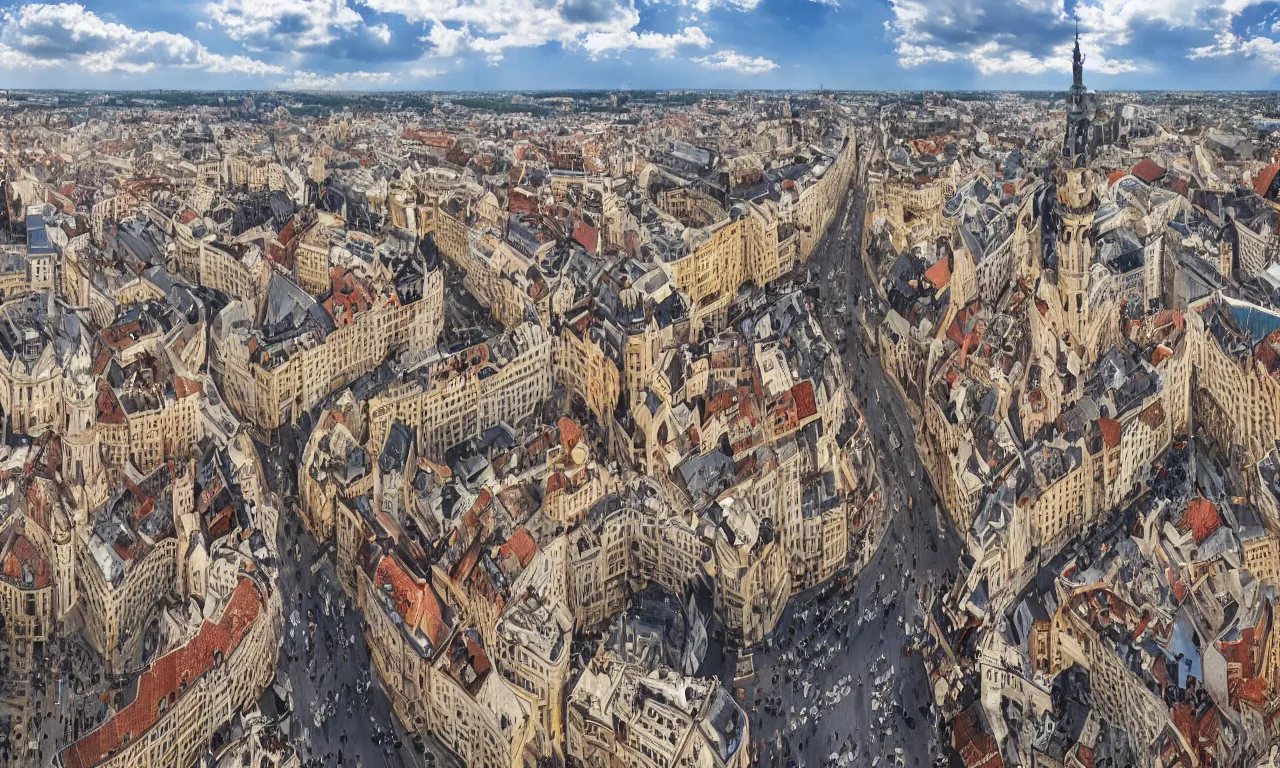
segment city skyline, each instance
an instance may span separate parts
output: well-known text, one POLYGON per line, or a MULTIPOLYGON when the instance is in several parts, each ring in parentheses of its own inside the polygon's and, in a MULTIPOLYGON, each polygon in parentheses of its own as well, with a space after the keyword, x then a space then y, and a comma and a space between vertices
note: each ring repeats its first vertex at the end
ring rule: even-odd
MULTIPOLYGON (((0 727, 0 765, 16 768, 986 768, 1280 768, 1280 121, 1273 92, 1114 92, 1117 78, 1169 76, 1142 40, 1159 39, 1221 87, 1243 86, 1223 70, 1271 66, 1277 3, 1227 2, 892 0, 857 12, 863 30, 878 8, 887 49, 859 60, 886 73, 1034 79, 1040 91, 986 94, 930 86, 893 91, 773 90, 795 60, 822 56, 849 9, 802 0, 786 5, 808 28, 767 23, 771 0, 625 0, 443 0, 209 1, 195 14, 142 2, 126 19, 77 6, 27 5, 0 12, 0 64, 59 82, 0 90, 0 727), (750 85, 558 89, 554 80, 656 61, 750 85), (535 86, 480 92, 404 92, 469 77, 494 90, 506 76, 535 86), (715 24, 756 18, 754 45, 715 24), (1138 33, 1154 24, 1183 29, 1181 43, 1138 33), (86 76, 135 91, 87 90, 86 76)), ((847 42, 822 73, 860 54, 847 42)))
POLYGON ((147 0, 137 3, 22 3, 0 14, 0 85, 11 88, 322 90, 495 90, 661 88, 1036 90, 1056 88, 1069 70, 1073 31, 1078 23, 1093 87, 1102 90, 1269 90, 1280 86, 1280 4, 1271 0, 1089 0, 893 0, 870 2, 843 0, 485 0, 478 2, 407 0, 318 0, 296 3, 219 0, 186 6, 147 0))

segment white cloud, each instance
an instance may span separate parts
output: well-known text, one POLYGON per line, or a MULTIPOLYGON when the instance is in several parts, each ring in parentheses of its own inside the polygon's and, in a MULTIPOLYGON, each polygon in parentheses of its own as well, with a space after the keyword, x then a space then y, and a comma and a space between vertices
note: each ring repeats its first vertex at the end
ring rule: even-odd
POLYGON ((1228 29, 1216 35, 1213 44, 1194 48, 1186 56, 1190 59, 1205 59, 1237 56, 1257 60, 1274 70, 1280 70, 1280 42, 1268 37, 1256 36, 1247 38, 1236 35, 1228 29))
POLYGON ((667 45, 666 41, 643 37, 648 33, 636 32, 641 18, 633 0, 357 0, 373 11, 401 16, 410 23, 430 24, 429 31, 421 40, 433 45, 433 55, 445 57, 474 52, 483 55, 492 63, 502 60, 506 49, 539 46, 556 41, 567 48, 582 48, 590 38, 595 41, 594 53, 618 50, 644 43, 660 51, 667 45))
MULTIPOLYGON (((1073 21, 1060 0, 890 0, 892 17, 885 27, 894 40, 899 63, 903 67, 965 61, 981 75, 1014 74, 1037 74, 1070 71, 1073 21)), ((1123 15, 1114 7, 1097 19, 1089 15, 1097 4, 1111 3, 1129 8, 1130 17, 1144 14, 1149 16, 1160 2, 1180 3, 1188 0, 1094 0, 1095 6, 1084 5, 1091 0, 1082 0, 1074 9, 1081 22, 1080 41, 1092 73, 1115 74, 1139 69, 1135 61, 1107 56, 1108 48, 1124 43, 1119 38, 1128 31, 1128 22, 1119 22, 1123 15)))
POLYGON ((78 67, 93 73, 119 72, 137 74, 160 68, 196 69, 214 73, 242 74, 257 76, 283 73, 282 68, 241 55, 226 56, 209 51, 204 45, 181 34, 138 30, 119 23, 109 22, 78 4, 30 4, 0 14, 0 66, 11 68, 58 67, 78 67))
POLYGON ((681 4, 690 6, 700 13, 706 13, 716 8, 721 7, 731 10, 746 11, 754 10, 762 0, 682 0, 681 4))
MULTIPOLYGON (((720 9, 729 11, 746 12, 753 11, 763 0, 643 0, 646 4, 672 6, 691 9, 691 18, 696 19, 699 14, 706 14, 712 11, 720 9)), ((812 0, 816 2, 830 2, 830 0, 812 0)))
POLYGON ((355 41, 341 52, 372 45, 387 46, 391 40, 391 29, 385 24, 367 25, 362 16, 344 0, 213 0, 204 6, 206 15, 232 39, 256 50, 290 51, 294 50, 315 51, 336 46, 348 41, 355 41))
POLYGON ((447 27, 444 23, 433 23, 427 35, 418 39, 423 42, 427 42, 431 47, 431 55, 442 57, 452 57, 464 51, 467 47, 471 36, 469 29, 464 26, 456 29, 447 27))
POLYGON ((672 58, 679 47, 692 46, 705 49, 714 43, 699 26, 688 26, 679 32, 671 34, 648 32, 637 33, 633 31, 592 33, 586 36, 583 42, 583 46, 593 60, 605 54, 632 48, 654 51, 659 58, 672 58))
MULTIPOLYGON (((1275 4, 1278 0, 1080 0, 1072 5, 1070 14, 1062 0, 890 0, 892 19, 886 24, 901 66, 966 61, 981 75, 1069 72, 1073 22, 1079 21, 1081 47, 1087 57, 1087 68, 1092 73, 1115 74, 1137 70, 1145 65, 1117 54, 1119 50, 1135 43, 1138 30, 1150 28, 1176 30, 1188 35, 1203 35, 1206 44, 1189 49, 1189 59, 1234 56, 1259 59, 1280 70, 1280 43, 1255 31, 1235 32, 1235 25, 1243 11, 1253 6, 1275 4)), ((1280 24, 1273 24, 1272 33, 1280 33, 1280 24)))
POLYGON ((741 54, 733 50, 725 49, 707 56, 695 58, 692 61, 708 69, 736 71, 742 74, 753 75, 763 74, 778 68, 778 63, 764 57, 753 57, 741 54))
POLYGON ((358 90, 374 88, 396 82, 398 78, 390 72, 378 72, 360 71, 342 72, 325 75, 298 70, 289 79, 278 83, 277 88, 288 90, 358 90))
MULTIPOLYGON (((661 2, 691 8, 695 13, 705 14, 718 9, 733 11, 747 12, 755 10, 763 0, 650 0, 650 2, 661 2)), ((840 4, 838 0, 808 0, 814 3, 838 8, 840 4)))
POLYGON ((939 46, 931 45, 918 45, 901 39, 894 50, 898 56, 900 66, 911 67, 929 63, 942 63, 954 60, 959 57, 957 53, 939 46))
POLYGON ((333 41, 340 31, 364 24, 362 17, 342 0, 218 0, 205 4, 205 11, 213 22, 221 26, 227 35, 234 40, 253 46, 265 46, 278 36, 287 35, 297 48, 308 48, 323 45, 333 41))
MULTIPOLYGON (((1259 61, 1271 69, 1280 71, 1280 41, 1246 30, 1243 36, 1233 31, 1234 22, 1241 12, 1252 5, 1261 4, 1265 0, 1226 0, 1219 14, 1216 25, 1217 30, 1212 43, 1192 48, 1186 57, 1193 60, 1202 59, 1236 57, 1259 61)), ((1269 26, 1272 33, 1280 33, 1280 19, 1269 26)))

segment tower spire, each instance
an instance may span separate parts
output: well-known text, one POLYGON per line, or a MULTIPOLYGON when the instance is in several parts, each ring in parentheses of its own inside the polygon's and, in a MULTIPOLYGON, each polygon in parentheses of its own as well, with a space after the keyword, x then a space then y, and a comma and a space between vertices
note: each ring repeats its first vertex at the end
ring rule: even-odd
POLYGON ((1083 70, 1084 58, 1081 52, 1079 37, 1078 18, 1075 23, 1075 41, 1073 53, 1073 87, 1078 88, 1083 88, 1083 70))

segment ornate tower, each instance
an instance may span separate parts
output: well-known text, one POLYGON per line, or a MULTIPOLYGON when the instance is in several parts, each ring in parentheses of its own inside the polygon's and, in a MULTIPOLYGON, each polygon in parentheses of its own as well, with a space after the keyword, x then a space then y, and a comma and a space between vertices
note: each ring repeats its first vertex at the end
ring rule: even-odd
POLYGON ((62 503, 54 503, 50 523, 50 537, 52 545, 55 574, 55 615, 58 622, 62 622, 74 607, 78 598, 75 580, 74 524, 69 518, 62 503))
POLYGON ((97 383, 90 370, 91 358, 86 341, 82 335, 79 346, 70 363, 71 372, 64 387, 67 420, 63 438, 62 471, 63 480, 71 490, 75 503, 75 518, 80 523, 86 522, 88 512, 105 501, 108 493, 100 447, 101 439, 97 426, 96 414, 97 404, 97 383))
POLYGON ((1093 353, 1090 346, 1088 295, 1094 248, 1093 220, 1097 205, 1092 192, 1092 181, 1089 169, 1089 145, 1087 134, 1091 119, 1087 112, 1087 92, 1083 84, 1083 62, 1077 29, 1073 58, 1073 81, 1069 95, 1069 105, 1062 161, 1056 176, 1056 201, 1054 213, 1058 224, 1057 239, 1057 283, 1066 329, 1076 342, 1085 348, 1085 357, 1091 360, 1093 353))
POLYGON ((202 602, 205 598, 207 590, 209 561, 207 547, 195 508, 195 460, 175 465, 172 492, 172 509, 178 546, 179 592, 185 600, 197 599, 202 602))
POLYGON ((1073 53, 1073 81, 1068 97, 1067 123, 1063 150, 1064 164, 1069 167, 1081 167, 1088 164, 1089 139, 1088 135, 1093 116, 1089 111, 1090 101, 1087 90, 1083 83, 1083 68, 1085 57, 1081 54, 1077 24, 1075 43, 1073 53))
POLYGON ((1066 329, 1079 341, 1084 341, 1088 310, 1089 271, 1093 260, 1094 240, 1092 225, 1097 206, 1092 194, 1090 174, 1087 167, 1059 170, 1057 181, 1057 199, 1056 212, 1059 225, 1057 249, 1058 286, 1066 329))

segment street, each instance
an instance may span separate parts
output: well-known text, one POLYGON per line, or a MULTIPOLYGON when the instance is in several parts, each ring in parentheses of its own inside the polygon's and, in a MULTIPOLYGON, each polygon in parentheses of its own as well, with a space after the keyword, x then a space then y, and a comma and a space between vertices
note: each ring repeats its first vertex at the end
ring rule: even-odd
POLYGON ((910 642, 921 633, 921 590, 945 580, 944 573, 957 562, 961 546, 952 532, 940 530, 932 493, 916 450, 912 428, 896 387, 887 380, 876 355, 870 354, 851 310, 857 301, 877 299, 865 276, 861 254, 866 162, 862 162, 832 227, 810 262, 822 276, 843 266, 843 279, 820 280, 823 309, 848 301, 850 312, 821 311, 830 338, 841 323, 849 340, 842 356, 843 368, 875 437, 877 465, 892 518, 878 553, 846 591, 834 585, 793 601, 774 635, 773 648, 755 653, 755 679, 745 690, 744 707, 752 714, 752 727, 761 766, 869 765, 877 755, 892 759, 898 747, 905 766, 928 765, 941 753, 925 671, 919 656, 905 654, 910 642), (889 435, 895 436, 899 449, 891 449, 889 435))
POLYGON ((295 711, 290 735, 298 745, 306 766, 352 766, 356 768, 455 768, 459 765, 454 755, 430 738, 422 746, 422 751, 400 730, 385 693, 373 673, 360 612, 351 607, 338 584, 331 557, 319 547, 294 510, 295 485, 289 453, 300 449, 306 438, 291 428, 282 431, 271 446, 258 445, 270 486, 286 499, 277 540, 282 561, 279 576, 285 622, 278 669, 291 681, 295 711), (276 462, 290 470, 277 474, 276 462))

